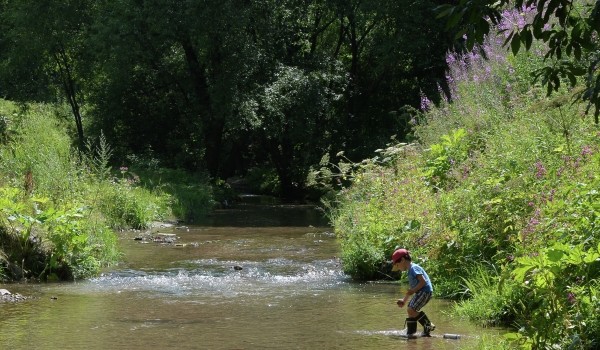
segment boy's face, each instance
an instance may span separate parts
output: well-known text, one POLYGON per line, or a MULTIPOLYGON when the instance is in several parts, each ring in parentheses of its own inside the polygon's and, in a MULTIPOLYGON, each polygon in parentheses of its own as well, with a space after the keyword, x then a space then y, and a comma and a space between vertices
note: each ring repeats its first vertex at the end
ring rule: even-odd
POLYGON ((398 271, 407 271, 410 266, 410 261, 409 261, 403 257, 402 257, 393 264, 393 266, 394 270, 398 271))

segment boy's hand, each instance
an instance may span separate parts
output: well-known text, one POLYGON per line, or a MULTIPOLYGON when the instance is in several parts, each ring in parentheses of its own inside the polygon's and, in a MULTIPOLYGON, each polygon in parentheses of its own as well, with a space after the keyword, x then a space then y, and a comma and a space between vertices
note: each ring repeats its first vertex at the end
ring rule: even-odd
POLYGON ((397 301, 397 305, 402 308, 405 304, 405 301, 402 299, 398 299, 397 301))

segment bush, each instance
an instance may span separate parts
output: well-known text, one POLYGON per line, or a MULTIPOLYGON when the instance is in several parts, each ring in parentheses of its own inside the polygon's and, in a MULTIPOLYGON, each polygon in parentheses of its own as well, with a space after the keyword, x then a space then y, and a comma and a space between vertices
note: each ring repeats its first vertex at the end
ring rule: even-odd
POLYGON ((219 194, 224 199, 231 199, 231 194, 225 183, 211 185, 208 175, 200 173, 198 174, 191 174, 182 170, 172 169, 143 167, 138 163, 133 163, 130 172, 135 177, 139 179, 139 186, 152 192, 159 195, 163 200, 158 208, 169 207, 170 213, 163 213, 165 215, 183 220, 191 223, 199 220, 217 205, 217 203, 214 198, 219 194))
POLYGON ((380 167, 378 158, 361 163, 353 175, 354 185, 341 191, 336 202, 329 202, 330 216, 337 235, 342 239, 342 256, 345 271, 356 279, 369 279, 386 275, 382 269, 398 244, 416 252, 427 246, 428 242, 436 239, 437 231, 432 225, 435 205, 435 198, 431 196, 428 188, 422 178, 422 174, 419 166, 418 151, 411 146, 401 146, 382 150, 382 158, 396 157, 397 161, 394 168, 380 167))
POLYGON ((97 273, 102 266, 115 262, 118 257, 116 246, 116 236, 104 225, 90 221, 85 208, 58 209, 47 199, 39 197, 34 199, 22 199, 23 192, 13 188, 0 188, 0 223, 2 238, 2 249, 6 255, 5 261, 12 278, 61 279, 78 279, 92 276, 97 273))
POLYGON ((502 326, 512 324, 516 321, 518 316, 527 311, 523 309, 522 301, 524 300, 525 296, 518 284, 511 280, 507 280, 502 274, 501 270, 494 266, 477 265, 474 270, 467 278, 463 278, 463 294, 460 301, 454 305, 454 311, 456 316, 466 318, 484 327, 497 326, 502 326))

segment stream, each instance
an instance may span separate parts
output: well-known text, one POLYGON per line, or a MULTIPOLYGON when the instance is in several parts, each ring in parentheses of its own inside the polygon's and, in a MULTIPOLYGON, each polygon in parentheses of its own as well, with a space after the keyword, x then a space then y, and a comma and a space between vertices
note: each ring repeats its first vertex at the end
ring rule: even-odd
POLYGON ((17 303, 0 303, 0 349, 42 349, 46 350, 81 349, 321 349, 469 349, 483 334, 492 337, 500 334, 500 330, 484 329, 450 317, 450 302, 434 298, 424 309, 437 327, 432 338, 406 339, 399 336, 407 311, 395 306, 395 300, 403 295, 406 286, 391 281, 362 283, 355 282, 343 273, 339 259, 339 243, 315 206, 284 204, 258 197, 248 197, 229 208, 215 211, 204 222, 193 225, 156 227, 152 233, 175 234, 177 245, 135 240, 139 232, 119 232, 123 262, 106 270, 96 278, 68 283, 12 284, 1 287, 33 298, 17 303), (460 340, 444 339, 442 334, 461 334, 460 340))

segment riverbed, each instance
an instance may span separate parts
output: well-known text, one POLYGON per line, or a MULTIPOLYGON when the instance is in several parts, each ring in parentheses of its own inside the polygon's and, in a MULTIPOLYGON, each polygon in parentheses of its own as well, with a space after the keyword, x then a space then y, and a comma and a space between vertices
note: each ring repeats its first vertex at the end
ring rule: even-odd
POLYGON ((33 297, 20 303, 0 303, 0 349, 129 349, 383 349, 469 349, 482 335, 497 336, 499 330, 483 329, 450 317, 450 302, 434 298, 424 309, 437 327, 433 337, 406 340, 398 335, 404 326, 405 310, 397 307, 394 301, 403 295, 406 286, 390 281, 356 283, 343 273, 339 258, 339 244, 326 221, 314 205, 285 204, 272 201, 246 199, 213 213, 202 223, 155 227, 151 234, 175 235, 176 244, 136 240, 140 232, 119 233, 123 258, 121 263, 106 270, 96 278, 68 283, 16 284, 0 286, 11 291, 33 297), (461 339, 443 339, 442 334, 461 334, 461 339))

